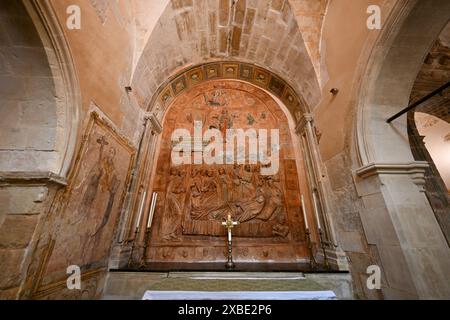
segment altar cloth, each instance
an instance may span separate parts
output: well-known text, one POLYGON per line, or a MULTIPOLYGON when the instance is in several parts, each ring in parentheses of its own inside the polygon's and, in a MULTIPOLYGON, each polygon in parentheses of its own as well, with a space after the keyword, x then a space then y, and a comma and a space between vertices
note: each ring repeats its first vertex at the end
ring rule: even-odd
POLYGON ((238 291, 211 292, 189 291, 147 291, 142 300, 150 300, 154 301, 169 300, 177 300, 181 301, 188 300, 193 300, 197 301, 202 300, 221 300, 219 301, 228 300, 277 300, 337 300, 336 294, 332 291, 289 291, 279 292, 275 291, 267 292, 246 291, 242 292, 238 291))

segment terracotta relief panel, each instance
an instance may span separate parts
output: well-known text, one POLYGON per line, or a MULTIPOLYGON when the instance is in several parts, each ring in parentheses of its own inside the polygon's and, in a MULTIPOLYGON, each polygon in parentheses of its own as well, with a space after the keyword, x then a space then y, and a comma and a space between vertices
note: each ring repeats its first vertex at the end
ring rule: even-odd
MULTIPOLYGON (((153 185, 149 188, 160 195, 149 242, 148 257, 151 262, 209 262, 225 260, 225 239, 226 231, 220 223, 230 214, 241 223, 234 230, 236 250, 235 257, 237 261, 265 261, 298 262, 307 256, 304 241, 304 224, 301 213, 300 204, 299 176, 292 150, 292 140, 286 116, 267 93, 251 85, 235 81, 218 80, 204 83, 189 90, 179 97, 170 108, 165 119, 159 156, 153 185), (189 164, 178 166, 172 165, 171 153, 172 149, 171 135, 175 129, 186 129, 194 135, 194 121, 202 121, 204 131, 212 128, 220 130, 225 138, 227 129, 255 129, 280 130, 280 167, 277 173, 269 176, 261 174, 262 164, 225 164, 221 165, 189 164)), ((248 140, 245 149, 250 149, 248 140)), ((194 149, 193 154, 199 151, 194 149)))
MULTIPOLYGON (((221 62, 208 63, 203 65, 194 66, 175 75, 162 86, 154 97, 150 106, 160 105, 166 108, 173 102, 173 96, 181 97, 181 93, 185 92, 206 81, 215 80, 228 80, 232 79, 241 80, 252 83, 258 87, 268 90, 276 96, 281 99, 293 116, 300 112, 300 113, 308 111, 304 102, 295 92, 290 85, 274 74, 269 71, 248 63, 225 61, 221 62)), ((263 91, 259 91, 261 96, 263 91)))

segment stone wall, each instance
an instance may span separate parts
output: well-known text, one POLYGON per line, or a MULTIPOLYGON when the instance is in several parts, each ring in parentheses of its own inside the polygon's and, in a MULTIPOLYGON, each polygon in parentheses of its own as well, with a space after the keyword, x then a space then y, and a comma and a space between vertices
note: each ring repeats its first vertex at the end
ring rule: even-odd
POLYGON ((3 176, 0 180, 0 266, 2 272, 0 279, 0 299, 17 299, 19 296, 19 290, 25 278, 30 262, 31 255, 37 244, 37 240, 40 230, 41 223, 45 218, 49 207, 56 191, 64 182, 49 176, 36 176, 32 179, 28 174, 23 176, 19 175, 11 175, 8 177, 3 176))
POLYGON ((368 243, 361 218, 365 206, 355 185, 353 167, 355 160, 355 147, 354 126, 356 122, 355 97, 359 91, 360 79, 358 73, 360 69, 365 69, 370 52, 379 33, 375 31, 370 32, 366 26, 366 16, 361 14, 366 12, 369 5, 377 4, 381 6, 386 18, 392 7, 392 1, 357 1, 330 1, 324 21, 322 36, 322 46, 327 49, 322 52, 322 67, 326 66, 328 73, 323 83, 323 98, 315 111, 315 123, 321 137, 319 145, 327 176, 323 178, 328 184, 333 206, 330 213, 336 233, 337 242, 347 255, 352 276, 355 298, 360 299, 383 299, 383 294, 378 290, 368 290, 366 285, 367 277, 367 267, 376 264, 380 265, 379 256, 376 247, 368 243), (337 88, 340 92, 336 95, 330 94, 331 88, 337 88))
MULTIPOLYGON (((88 132, 93 101, 97 102, 113 121, 114 130, 135 143, 141 127, 135 124, 142 117, 123 87, 129 84, 135 43, 133 24, 127 6, 115 3, 103 12, 110 18, 102 22, 95 7, 82 1, 40 1, 38 6, 35 1, 26 1, 24 6, 20 0, 1 1, 0 40, 0 88, 0 160, 0 267, 2 271, 0 278, 0 297, 9 299, 22 298, 48 298, 69 297, 67 293, 49 290, 48 286, 58 288, 60 278, 46 279, 38 277, 47 255, 52 246, 59 247, 48 236, 59 224, 60 207, 56 205, 55 195, 60 197, 66 189, 66 177, 57 176, 61 169, 60 165, 71 169, 70 176, 76 168, 70 153, 63 154, 67 147, 59 145, 62 140, 58 135, 71 135, 64 131, 66 124, 72 120, 79 130, 72 134, 77 143, 73 148, 79 150, 83 141, 82 136, 88 132), (78 3, 83 9, 81 30, 66 30, 67 6, 78 3), (80 111, 69 100, 68 95, 59 95, 66 84, 73 86, 72 91, 80 91, 83 99, 80 111), (69 105, 80 118, 68 118, 59 105, 69 105), (71 50, 55 52, 54 43, 64 42, 66 37, 71 50), (61 67, 72 72, 71 77, 80 80, 80 89, 77 81, 62 80, 61 67)), ((100 283, 101 277, 98 270, 86 268, 89 297, 98 297, 97 287, 89 282, 100 283)), ((72 232, 66 248, 70 252, 75 250, 79 245, 77 238, 84 232, 72 232)), ((102 170, 91 158, 84 165, 95 169, 102 170)), ((67 265, 55 271, 65 276, 67 265)), ((111 224, 110 233, 114 231, 115 224, 111 224)), ((120 183, 127 183, 124 177, 120 183)), ((66 221, 65 227, 72 225, 66 221)), ((115 209, 116 215, 121 210, 115 209)), ((121 203, 115 200, 116 206, 121 203)))
POLYGON ((64 34, 70 46, 74 64, 79 80, 82 99, 82 106, 80 124, 86 125, 87 121, 86 115, 93 101, 115 125, 135 144, 143 127, 136 127, 136 119, 141 119, 141 114, 132 97, 126 92, 125 87, 130 86, 130 80, 133 69, 133 62, 136 45, 136 22, 132 4, 127 1, 108 1, 50 0, 61 24, 65 26, 68 16, 65 11, 69 5, 77 5, 81 7, 81 30, 69 30, 64 27, 64 34))
POLYGON ((448 243, 450 244, 450 195, 444 182, 441 177, 439 172, 432 158, 427 150, 423 140, 423 136, 420 135, 417 129, 414 117, 414 110, 408 114, 408 124, 409 140, 415 160, 428 162, 431 166, 426 170, 425 177, 425 183, 424 187, 426 192, 427 197, 448 243))
POLYGON ((328 6, 329 0, 289 0, 296 18, 310 56, 319 79, 322 83, 326 80, 327 74, 323 71, 327 68, 322 63, 322 30, 326 12, 328 6))
POLYGON ((224 0, 203 1, 195 0, 173 0, 163 13, 151 36, 137 68, 133 83, 142 108, 148 108, 152 97, 165 80, 187 66, 217 60, 231 60, 248 61, 263 66, 285 79, 306 101, 311 106, 316 105, 320 98, 320 89, 316 74, 294 15, 288 1, 278 0, 242 0, 238 1, 224 0))
POLYGON ((21 1, 2 1, 0 5, 0 159, 0 171, 8 171, 45 170, 51 168, 56 161, 58 156, 55 151, 56 146, 57 122, 57 107, 55 98, 56 94, 51 69, 43 45, 31 19, 21 1))
POLYGON ((425 171, 428 166, 426 162, 414 161, 408 141, 407 122, 405 116, 389 124, 386 120, 408 104, 412 87, 425 57, 433 43, 448 21, 446 13, 449 8, 448 1, 433 0, 428 2, 417 2, 399 1, 395 8, 392 18, 388 20, 384 34, 379 38, 368 63, 369 67, 362 72, 364 76, 356 107, 358 117, 356 123, 357 150, 354 164, 362 167, 355 169, 357 191, 364 204, 364 209, 360 214, 366 238, 369 244, 376 246, 384 281, 382 291, 387 299, 408 298, 447 298, 450 294, 446 272, 450 267, 450 253, 448 245, 431 208, 423 189, 425 171))

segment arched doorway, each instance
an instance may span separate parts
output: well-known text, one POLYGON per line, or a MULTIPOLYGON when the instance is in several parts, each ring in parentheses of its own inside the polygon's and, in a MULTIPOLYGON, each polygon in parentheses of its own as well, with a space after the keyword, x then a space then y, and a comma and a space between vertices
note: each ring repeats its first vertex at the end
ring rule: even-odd
POLYGON ((2 4, 2 45, 2 67, 1 74, 2 84, 1 95, 2 99, 0 133, 2 137, 0 145, 1 172, 50 172, 55 175, 65 177, 70 167, 76 143, 79 107, 79 95, 76 75, 73 68, 69 50, 63 38, 55 36, 60 32, 56 17, 48 4, 32 1, 7 1, 2 4))
POLYGON ((0 218, 1 236, 4 240, 0 268, 5 271, 0 282, 0 292, 6 288, 4 297, 15 298, 22 294, 20 290, 27 281, 26 276, 27 270, 33 277, 30 266, 31 258, 36 251, 40 229, 44 220, 43 215, 48 212, 48 205, 52 201, 57 190, 64 186, 74 155, 75 146, 77 141, 78 117, 80 106, 78 81, 73 65, 70 52, 54 10, 48 1, 28 0, 30 1, 2 1, 0 5, 0 54, 1 58, 0 69, 0 179, 2 183, 0 190, 0 218))
POLYGON ((450 270, 450 251, 423 190, 424 173, 428 163, 414 161, 408 139, 406 115, 389 125, 387 119, 408 105, 414 81, 431 46, 447 23, 450 4, 446 1, 434 0, 425 2, 400 2, 376 45, 362 83, 358 111, 357 133, 358 147, 358 163, 356 185, 365 207, 361 215, 363 225, 369 244, 376 248, 384 271, 383 291, 385 298, 441 298, 450 296, 450 289, 446 270, 450 270))
MULTIPOLYGON (((409 140, 414 158, 418 161, 426 161, 429 165, 425 173, 425 182, 424 189, 439 224, 449 244, 450 244, 450 130, 450 90, 447 89, 424 102, 413 110, 408 112, 408 128, 409 140)), ((410 105, 449 82, 450 78, 450 35, 450 22, 441 33, 428 54, 416 79, 411 95, 410 105)))

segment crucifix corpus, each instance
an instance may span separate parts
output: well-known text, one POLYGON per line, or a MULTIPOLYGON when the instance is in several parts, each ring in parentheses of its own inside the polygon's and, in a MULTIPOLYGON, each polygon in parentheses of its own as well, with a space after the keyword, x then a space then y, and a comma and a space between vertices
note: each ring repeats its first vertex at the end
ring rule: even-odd
POLYGON ((226 268, 229 269, 233 269, 235 266, 233 262, 232 253, 232 230, 235 226, 239 225, 239 222, 233 220, 231 215, 228 215, 226 222, 222 222, 222 225, 227 228, 228 233, 228 260, 226 264, 226 268))

